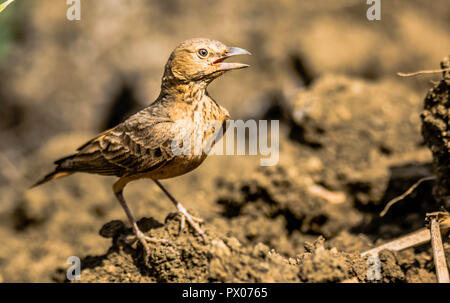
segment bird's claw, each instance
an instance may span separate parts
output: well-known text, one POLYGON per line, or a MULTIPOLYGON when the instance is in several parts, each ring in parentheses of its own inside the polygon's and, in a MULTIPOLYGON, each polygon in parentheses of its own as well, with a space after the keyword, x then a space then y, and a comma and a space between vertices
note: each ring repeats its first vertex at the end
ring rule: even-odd
MULTIPOLYGON (((181 219, 180 228, 179 232, 181 233, 184 229, 185 228, 186 216, 185 214, 179 212, 178 214, 180 215, 181 219)), ((205 221, 202 219, 197 217, 191 216, 190 215, 191 220, 195 223, 202 223, 205 221)))
POLYGON ((126 244, 131 245, 135 243, 136 241, 140 241, 145 251, 145 256, 149 256, 150 252, 149 243, 158 244, 163 244, 168 245, 172 244, 169 240, 165 239, 161 239, 147 236, 139 230, 139 231, 135 233, 135 235, 125 238, 124 241, 126 244))
POLYGON ((181 218, 180 225, 179 233, 181 234, 185 227, 187 221, 190 226, 201 236, 203 241, 206 242, 206 238, 205 234, 201 228, 199 227, 198 223, 203 223, 204 221, 203 219, 195 217, 189 214, 185 208, 181 205, 179 204, 177 208, 179 214, 181 218))

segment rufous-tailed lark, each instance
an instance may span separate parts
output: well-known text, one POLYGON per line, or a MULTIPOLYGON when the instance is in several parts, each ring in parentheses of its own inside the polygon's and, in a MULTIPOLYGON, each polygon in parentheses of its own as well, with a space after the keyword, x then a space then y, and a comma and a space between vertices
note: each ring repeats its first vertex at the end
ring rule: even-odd
POLYGON ((203 141, 216 133, 213 125, 209 125, 209 121, 218 122, 223 131, 226 121, 230 118, 228 112, 211 98, 206 89, 212 81, 227 71, 248 67, 249 65, 238 63, 227 63, 223 61, 232 56, 250 54, 247 50, 236 47, 228 47, 218 41, 200 38, 183 41, 171 54, 165 66, 159 97, 149 106, 133 115, 123 122, 112 128, 101 133, 78 148, 76 153, 56 161, 56 169, 32 187, 78 172, 92 173, 119 177, 112 187, 131 224, 135 235, 131 242, 139 240, 148 255, 150 243, 168 243, 166 239, 158 239, 146 236, 138 227, 135 219, 127 205, 123 195, 123 189, 131 181, 143 178, 150 178, 155 182, 174 204, 181 218, 180 231, 182 231, 186 221, 205 239, 205 235, 198 225, 202 220, 190 215, 183 206, 163 186, 159 180, 175 177, 191 171, 200 165, 208 155, 203 150, 199 153, 175 152, 174 146, 182 147, 179 131, 183 131, 203 141))

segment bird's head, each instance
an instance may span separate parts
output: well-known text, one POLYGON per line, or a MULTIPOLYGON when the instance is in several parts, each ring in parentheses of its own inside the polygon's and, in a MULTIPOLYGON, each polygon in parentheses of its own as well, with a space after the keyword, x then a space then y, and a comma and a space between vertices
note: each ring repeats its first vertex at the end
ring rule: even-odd
POLYGON ((251 55, 249 51, 236 47, 228 47, 221 42, 204 38, 198 38, 185 41, 178 45, 172 53, 166 65, 163 81, 185 82, 196 82, 208 84, 213 80, 227 71, 248 67, 250 65, 239 63, 233 63, 223 62, 227 58, 238 55, 251 55))

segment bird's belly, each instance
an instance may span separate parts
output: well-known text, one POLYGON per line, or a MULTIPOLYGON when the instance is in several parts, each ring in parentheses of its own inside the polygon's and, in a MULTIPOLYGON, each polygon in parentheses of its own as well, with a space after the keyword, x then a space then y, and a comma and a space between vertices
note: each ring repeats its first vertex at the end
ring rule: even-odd
POLYGON ((155 170, 145 174, 143 177, 154 179, 164 179, 171 178, 185 174, 195 169, 205 160, 207 156, 205 153, 201 155, 182 155, 176 156, 165 164, 159 168, 155 170))

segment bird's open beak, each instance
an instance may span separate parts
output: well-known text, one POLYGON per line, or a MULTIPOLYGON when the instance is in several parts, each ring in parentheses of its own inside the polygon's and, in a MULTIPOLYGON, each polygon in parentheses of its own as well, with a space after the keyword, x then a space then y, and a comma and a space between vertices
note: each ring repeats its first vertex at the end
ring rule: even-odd
POLYGON ((252 54, 248 51, 244 49, 237 47, 229 47, 224 55, 212 63, 216 66, 218 72, 219 71, 227 71, 231 70, 245 68, 250 66, 248 64, 236 63, 228 63, 222 62, 226 59, 233 56, 242 55, 250 55, 252 54))

